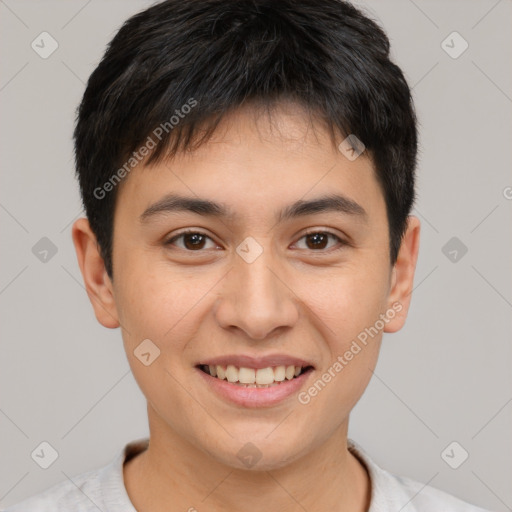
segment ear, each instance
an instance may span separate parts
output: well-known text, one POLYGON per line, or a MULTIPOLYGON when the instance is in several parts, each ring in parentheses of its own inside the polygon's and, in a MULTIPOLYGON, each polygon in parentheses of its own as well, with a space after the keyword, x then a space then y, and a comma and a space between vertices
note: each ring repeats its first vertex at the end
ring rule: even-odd
POLYGON ((386 325, 384 332, 392 333, 401 329, 405 323, 409 308, 413 287, 414 277, 419 250, 420 236, 420 222, 418 218, 413 216, 408 216, 408 226, 403 238, 397 259, 392 271, 390 294, 388 300, 388 309, 396 311, 396 315, 386 325))
POLYGON ((93 307, 97 320, 104 326, 108 328, 116 328, 120 326, 113 291, 113 286, 105 268, 104 262, 100 254, 96 238, 90 227, 88 220, 85 218, 80 218, 73 224, 72 231, 72 236, 80 269, 83 277, 86 291, 93 307))

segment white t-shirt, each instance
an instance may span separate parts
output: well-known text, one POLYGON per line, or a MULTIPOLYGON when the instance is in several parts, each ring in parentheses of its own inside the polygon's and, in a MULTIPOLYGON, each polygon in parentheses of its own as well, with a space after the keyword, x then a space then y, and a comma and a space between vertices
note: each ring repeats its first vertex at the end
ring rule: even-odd
MULTIPOLYGON (((7 512, 136 512, 125 488, 123 476, 123 463, 147 448, 149 439, 145 438, 130 442, 123 448, 112 462, 105 467, 87 472, 72 478, 73 482, 66 480, 5 510, 7 512)), ((357 444, 349 439, 348 448, 366 467, 371 480, 371 502, 368 512, 488 512, 441 491, 410 479, 396 476, 378 467, 357 444)))

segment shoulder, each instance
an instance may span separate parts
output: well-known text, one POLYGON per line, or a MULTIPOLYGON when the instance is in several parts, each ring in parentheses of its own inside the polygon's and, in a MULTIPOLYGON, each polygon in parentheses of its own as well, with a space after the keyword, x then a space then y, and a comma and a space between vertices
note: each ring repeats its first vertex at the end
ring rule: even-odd
POLYGON ((403 512, 437 512, 440 510, 447 512, 490 512, 486 510, 466 502, 448 493, 420 482, 418 482, 406 477, 396 476, 389 473, 388 472, 390 483, 403 493, 402 502, 405 498, 403 512))
POLYGON ((96 504, 99 500, 99 492, 100 488, 99 475, 101 470, 97 469, 79 475, 72 478, 72 480, 65 480, 47 489, 39 494, 30 497, 6 509, 5 512, 62 512, 72 510, 78 512, 88 512, 93 510, 97 512, 98 508, 96 504))
POLYGON ((349 439, 349 449, 365 466, 370 476, 371 484, 371 500, 369 512, 386 512, 390 510, 399 510, 403 512, 449 512, 490 512, 468 503, 448 493, 409 478, 395 475, 379 467, 360 446, 353 441, 349 439))
POLYGON ((127 444, 108 465, 66 479, 42 492, 8 508, 3 512, 99 512, 97 510, 113 512, 135 512, 135 509, 130 501, 124 484, 123 471, 123 463, 147 448, 149 439, 143 438, 127 444))

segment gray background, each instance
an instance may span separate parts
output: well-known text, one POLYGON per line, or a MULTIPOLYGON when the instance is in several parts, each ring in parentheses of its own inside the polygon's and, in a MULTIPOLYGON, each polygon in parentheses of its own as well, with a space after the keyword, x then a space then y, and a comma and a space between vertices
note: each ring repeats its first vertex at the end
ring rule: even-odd
MULTIPOLYGON (((371 384, 352 416, 350 433, 383 467, 450 492, 466 500, 496 511, 512 510, 512 443, 511 256, 510 215, 512 206, 511 139, 512 69, 511 0, 473 1, 377 0, 358 3, 383 25, 391 39, 393 55, 412 87, 420 122, 421 146, 418 186, 419 198, 414 212, 422 220, 422 240, 411 310, 404 330, 384 337, 381 357, 371 384), (470 454, 458 470, 447 466, 440 453, 455 440, 470 454), (440 43, 455 30, 469 43, 469 48, 455 60, 446 53, 440 43), (452 248, 441 250, 453 236, 469 249, 463 257, 459 246, 456 262, 452 248)), ((1 232, 0 309, 1 313, 0 406, 0 504, 5 507, 62 480, 109 462, 127 441, 147 435, 146 404, 131 375, 118 330, 107 330, 97 323, 83 286, 70 235, 71 222, 82 213, 74 175, 71 137, 76 109, 87 79, 122 20, 151 4, 143 1, 24 1, 0 0, 1 68, 0 80, 1 232), (42 441, 48 441, 60 454, 55 463, 44 471, 29 456, 42 441), (30 46, 42 31, 48 31, 60 46, 51 56, 43 60, 30 46), (42 237, 49 237, 58 251, 42 263, 31 250, 42 237)), ((453 51, 461 48, 459 40, 447 40, 453 51)), ((456 461, 462 452, 457 448, 450 459, 456 461)))

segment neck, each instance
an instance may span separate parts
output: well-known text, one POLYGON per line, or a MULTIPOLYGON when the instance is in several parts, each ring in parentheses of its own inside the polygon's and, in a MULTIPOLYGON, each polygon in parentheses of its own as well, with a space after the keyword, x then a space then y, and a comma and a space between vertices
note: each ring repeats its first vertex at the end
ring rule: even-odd
POLYGON ((241 470, 222 464, 190 443, 167 426, 150 420, 150 443, 148 449, 125 464, 124 477, 128 495, 138 512, 211 511, 234 512, 242 509, 248 512, 272 511, 289 512, 313 510, 317 512, 329 512, 347 510, 358 512, 367 512, 370 500, 370 481, 365 468, 347 448, 347 421, 325 442, 290 464, 271 470, 241 470))

